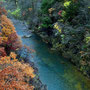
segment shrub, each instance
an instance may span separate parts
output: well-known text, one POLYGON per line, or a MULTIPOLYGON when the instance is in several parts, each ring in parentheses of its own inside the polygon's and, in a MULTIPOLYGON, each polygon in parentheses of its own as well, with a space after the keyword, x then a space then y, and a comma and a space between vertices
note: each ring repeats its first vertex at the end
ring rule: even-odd
POLYGON ((10 56, 7 56, 0 58, 0 66, 4 67, 1 69, 0 67, 0 88, 1 90, 6 89, 11 89, 26 90, 32 90, 35 88, 33 86, 29 84, 30 79, 34 78, 35 76, 33 72, 34 72, 33 68, 28 65, 29 64, 24 64, 22 61, 22 63, 17 60, 19 59, 16 59, 16 55, 17 56, 15 53, 11 52, 10 56))
POLYGON ((2 8, 3 2, 0 2, 0 16, 3 14, 5 14, 6 16, 7 12, 3 6, 2 8))
POLYGON ((56 0, 49 0, 51 1, 47 0, 43 0, 42 2, 41 9, 42 13, 47 14, 48 13, 48 9, 51 8, 51 7, 55 1, 56 0))
POLYGON ((1 8, 0 10, 1 14, 0 12, 0 90, 34 90, 34 86, 32 86, 32 79, 35 77, 34 70, 29 64, 23 62, 23 59, 22 62, 19 62, 18 58, 17 60, 17 55, 14 53, 15 51, 20 48, 21 47, 21 43, 20 39, 17 34, 15 30, 15 26, 14 28, 13 24, 10 19, 7 18, 7 16, 3 15, 5 13, 1 13, 3 12, 1 8), (10 51, 14 51, 14 52, 12 52, 10 51))
POLYGON ((2 46, 4 46, 4 47, 9 49, 6 51, 10 50, 8 51, 15 50, 21 47, 21 42, 15 30, 15 27, 14 27, 12 22, 6 17, 8 16, 3 15, 0 17, 1 25, 0 23, 1 29, 1 33, 0 37, 2 38, 2 46))
POLYGON ((61 27, 57 24, 59 23, 55 23, 54 28, 57 30, 61 33, 62 31, 61 27))
POLYGON ((4 47, 0 47, 0 58, 7 55, 4 47))
POLYGON ((40 20, 42 21, 41 28, 51 28, 52 27, 51 22, 52 24, 52 21, 50 17, 46 16, 47 17, 44 17, 40 20))
POLYGON ((64 11, 62 12, 62 16, 64 20, 65 22, 66 20, 70 22, 78 13, 79 11, 79 1, 77 2, 75 2, 71 0, 70 1, 66 1, 64 4, 64 11))
POLYGON ((20 8, 17 8, 15 11, 11 12, 11 16, 12 15, 16 18, 20 18, 20 10, 21 12, 20 8))

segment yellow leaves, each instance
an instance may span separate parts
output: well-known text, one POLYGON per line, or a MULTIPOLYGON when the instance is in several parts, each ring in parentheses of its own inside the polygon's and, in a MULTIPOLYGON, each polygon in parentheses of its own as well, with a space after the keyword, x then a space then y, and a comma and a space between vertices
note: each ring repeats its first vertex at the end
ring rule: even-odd
POLYGON ((61 34, 61 29, 58 24, 57 22, 54 26, 55 30, 56 28, 61 34))
POLYGON ((8 41, 8 37, 3 36, 5 37, 0 37, 0 44, 2 44, 5 40, 5 42, 8 41))
POLYGON ((34 70, 32 67, 26 66, 24 69, 24 73, 28 75, 32 78, 34 78, 36 76, 33 74, 34 70))
MULTIPOLYGON (((20 44, 21 44, 19 40, 21 40, 18 37, 17 33, 16 35, 15 26, 14 28, 12 21, 11 23, 10 19, 6 18, 8 17, 4 15, 0 15, 0 45, 4 47, 0 47, 0 90, 5 90, 3 89, 7 90, 5 89, 10 90, 32 90, 35 88, 29 84, 30 79, 35 77, 34 70, 30 65, 23 62, 19 62, 17 58, 16 59, 17 55, 13 52, 12 51, 8 57, 6 53, 6 49, 5 47, 9 45, 9 46, 11 45, 10 49, 11 48, 15 48, 11 50, 13 50, 13 51, 19 48, 20 44), (26 79, 27 77, 27 81, 26 79)), ((29 8, 29 12, 30 11, 33 9, 29 8)))
POLYGON ((32 11, 32 8, 27 9, 30 11, 32 11))
POLYGON ((8 17, 4 15, 2 15, 0 21, 1 19, 1 25, 2 29, 1 30, 3 35, 7 36, 10 35, 10 34, 15 32, 15 26, 14 28, 13 24, 10 19, 6 18, 8 17))
POLYGON ((1 38, 0 36, 1 41, 0 39, 0 44, 3 42, 7 42, 8 40, 8 36, 17 31, 15 31, 15 26, 14 28, 12 21, 11 23, 10 19, 6 18, 8 17, 4 15, 1 15, 0 20, 0 24, 1 22, 0 26, 2 27, 1 30, 0 34, 1 38))
POLYGON ((5 83, 6 80, 10 80, 12 81, 7 83, 9 83, 9 85, 5 84, 4 88, 7 87, 8 87, 10 90, 12 86, 12 89, 17 88, 15 89, 22 90, 33 90, 34 88, 34 86, 29 85, 29 82, 30 78, 34 78, 35 77, 34 70, 30 65, 23 62, 19 62, 16 58, 17 55, 13 52, 11 52, 10 56, 5 56, 1 58, 0 59, 0 65, 4 66, 2 67, 4 68, 0 70, 0 83, 1 87, 3 84, 1 83, 5 83))
POLYGON ((0 64, 7 64, 5 63, 10 64, 10 57, 3 56, 5 57, 0 58, 0 64))
POLYGON ((0 59, 0 64, 12 64, 17 61, 18 61, 16 58, 17 55, 15 53, 11 52, 10 56, 5 56, 1 58, 0 59), (12 60, 11 61, 11 59, 12 59, 12 60))
POLYGON ((17 60, 16 57, 17 55, 13 52, 11 52, 10 56, 5 56, 0 59, 0 64, 9 64, 22 71, 24 75, 28 76, 32 78, 36 77, 35 76, 35 75, 34 72, 33 74, 34 70, 31 66, 30 68, 30 65, 22 62, 22 63, 17 60))
POLYGON ((29 85, 29 80, 24 79, 27 77, 24 77, 23 73, 18 70, 17 67, 9 66, 8 67, 0 71, 0 90, 7 90, 5 89, 10 90, 32 90, 35 88, 33 86, 29 85), (26 81, 26 82, 25 83, 25 81, 26 81))
POLYGON ((51 14, 53 10, 54 12, 55 8, 51 8, 49 9, 48 10, 50 14, 51 14))
POLYGON ((13 64, 15 65, 13 66, 20 68, 18 69, 22 69, 21 70, 25 76, 30 76, 28 77, 34 78, 35 76, 34 72, 33 74, 34 70, 32 67, 31 68, 29 64, 23 64, 25 63, 22 64, 21 62, 17 62, 13 64))
POLYGON ((11 52, 10 55, 11 58, 16 59, 16 55, 17 56, 14 52, 11 52))
POLYGON ((8 37, 2 37, 2 41, 8 42, 6 41, 8 41, 8 37))
POLYGON ((71 1, 66 1, 64 4, 65 7, 67 8, 71 3, 71 1))

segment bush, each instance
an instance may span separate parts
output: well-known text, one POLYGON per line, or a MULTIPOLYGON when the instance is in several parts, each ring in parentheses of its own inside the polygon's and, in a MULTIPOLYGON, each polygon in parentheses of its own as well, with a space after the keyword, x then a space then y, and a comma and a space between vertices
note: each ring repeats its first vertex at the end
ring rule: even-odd
POLYGON ((70 1, 66 1, 64 4, 64 10, 62 14, 62 16, 64 20, 65 21, 69 21, 69 22, 78 14, 79 10, 79 2, 73 2, 72 0, 70 1))
POLYGON ((16 18, 20 18, 20 8, 17 8, 15 11, 11 12, 11 16, 12 15, 16 18))
POLYGON ((55 0, 44 0, 42 1, 41 10, 43 14, 47 14, 48 13, 48 9, 51 8, 52 5, 54 4, 55 0))
POLYGON ((0 18, 1 23, 0 27, 1 25, 1 32, 0 30, 1 36, 0 34, 1 40, 0 42, 2 43, 0 45, 4 47, 5 47, 6 50, 9 55, 9 53, 10 51, 15 50, 21 47, 21 41, 17 34, 15 30, 15 28, 12 23, 7 17, 8 16, 2 15, 0 18))
POLYGON ((1 8, 0 19, 0 90, 7 90, 5 89, 12 90, 34 90, 34 86, 32 84, 33 78, 35 77, 34 70, 29 64, 23 62, 23 59, 22 62, 19 62, 19 59, 18 61, 17 56, 14 52, 15 52, 17 48, 18 50, 21 46, 21 44, 20 39, 19 39, 12 22, 10 21, 11 20, 6 17, 8 16, 3 15, 2 10, 1 8), (10 51, 14 51, 12 52, 10 51))
POLYGON ((52 27, 51 22, 52 24, 52 21, 50 17, 46 16, 47 17, 43 17, 41 20, 42 22, 41 27, 44 28, 51 28, 52 27))
POLYGON ((15 53, 11 52, 10 56, 7 56, 0 58, 0 66, 2 66, 2 68, 0 68, 0 88, 1 90, 6 89, 11 89, 12 90, 12 89, 27 90, 32 90, 35 88, 33 86, 29 84, 30 80, 35 77, 33 68, 31 67, 30 66, 30 65, 19 62, 17 58, 16 60, 16 56, 17 56, 15 53))

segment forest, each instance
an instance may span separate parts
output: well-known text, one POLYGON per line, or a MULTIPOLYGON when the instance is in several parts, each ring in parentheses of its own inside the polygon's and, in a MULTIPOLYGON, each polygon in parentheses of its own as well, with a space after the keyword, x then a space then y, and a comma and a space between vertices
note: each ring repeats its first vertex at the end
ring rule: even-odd
POLYGON ((0 0, 0 90, 90 90, 90 1, 88 0, 0 0))

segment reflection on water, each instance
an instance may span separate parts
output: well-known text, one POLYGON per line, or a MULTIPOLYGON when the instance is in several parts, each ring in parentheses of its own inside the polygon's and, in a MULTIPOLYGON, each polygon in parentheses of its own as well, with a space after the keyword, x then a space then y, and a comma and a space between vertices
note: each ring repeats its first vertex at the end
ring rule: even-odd
MULTIPOLYGON (((22 38, 22 40, 23 44, 24 44, 35 50, 37 52, 33 53, 34 58, 33 56, 32 60, 38 68, 39 69, 39 73, 41 81, 45 84, 47 84, 48 88, 48 90, 90 90, 90 80, 89 80, 85 77, 79 72, 77 71, 76 67, 75 67, 69 62, 57 53, 56 52, 52 52, 44 42, 42 42, 41 38, 40 38, 36 35, 32 34, 32 37, 30 38, 22 38)), ((24 25, 19 23, 16 21, 14 21, 15 26, 18 31, 17 31, 20 36, 28 34, 28 33, 23 30, 24 27, 25 29, 25 26, 24 25)))

